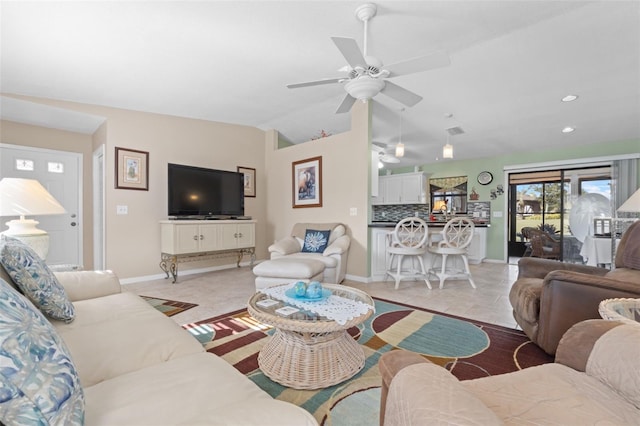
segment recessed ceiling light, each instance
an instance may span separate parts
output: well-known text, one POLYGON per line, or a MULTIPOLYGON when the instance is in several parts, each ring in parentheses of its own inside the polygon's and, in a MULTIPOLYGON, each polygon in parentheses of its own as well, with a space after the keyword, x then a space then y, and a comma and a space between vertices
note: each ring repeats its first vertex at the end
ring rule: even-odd
POLYGON ((562 102, 569 102, 574 101, 579 98, 578 97, 577 95, 568 95, 562 98, 562 102))
POLYGON ((575 128, 568 126, 562 129, 563 134, 564 133, 570 133, 576 130, 575 129, 575 128))

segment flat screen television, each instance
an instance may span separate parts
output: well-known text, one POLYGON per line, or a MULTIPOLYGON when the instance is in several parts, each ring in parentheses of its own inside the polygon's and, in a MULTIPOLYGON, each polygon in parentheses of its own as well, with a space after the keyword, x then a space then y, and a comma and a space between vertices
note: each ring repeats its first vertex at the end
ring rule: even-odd
POLYGON ((244 181, 242 173, 204 168, 168 163, 168 216, 179 218, 214 219, 239 217, 244 215, 244 181))

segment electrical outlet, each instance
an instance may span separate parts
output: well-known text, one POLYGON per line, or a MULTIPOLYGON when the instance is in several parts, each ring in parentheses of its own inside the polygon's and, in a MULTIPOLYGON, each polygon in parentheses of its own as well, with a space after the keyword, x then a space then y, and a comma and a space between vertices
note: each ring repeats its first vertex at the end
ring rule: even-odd
POLYGON ((116 211, 117 215, 127 215, 128 213, 128 206, 126 205, 117 205, 117 209, 116 211))

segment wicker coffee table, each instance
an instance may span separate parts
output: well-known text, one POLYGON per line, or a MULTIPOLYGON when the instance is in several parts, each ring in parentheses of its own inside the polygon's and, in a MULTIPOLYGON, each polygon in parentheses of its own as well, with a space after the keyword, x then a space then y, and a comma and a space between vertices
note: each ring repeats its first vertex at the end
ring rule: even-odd
MULTIPOLYGON (((372 315, 374 303, 371 297, 366 293, 356 289, 340 285, 323 284, 323 288, 330 290, 335 295, 372 306, 367 312, 349 320, 342 324, 312 312, 303 310, 285 317, 276 313, 277 309, 287 306, 286 300, 268 307, 257 305, 261 301, 270 297, 260 291, 250 298, 248 305, 248 313, 261 323, 272 325, 276 331, 259 353, 258 363, 263 373, 271 379, 285 386, 297 389, 314 389, 325 388, 339 383, 352 377, 363 368, 365 361, 364 349, 346 332, 349 328, 359 325, 372 315)), ((314 302, 320 304, 326 302, 314 302)))

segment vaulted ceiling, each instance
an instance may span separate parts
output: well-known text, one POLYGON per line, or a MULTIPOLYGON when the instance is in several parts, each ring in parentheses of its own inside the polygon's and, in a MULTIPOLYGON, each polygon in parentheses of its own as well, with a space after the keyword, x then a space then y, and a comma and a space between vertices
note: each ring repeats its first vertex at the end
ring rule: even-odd
MULTIPOLYGON (((342 83, 290 89, 287 84, 342 76, 346 61, 329 37, 336 36, 355 38, 363 50, 363 24, 353 13, 364 2, 298 1, 166 1, 157 2, 113 1, 108 2, 1 1, 1 93, 7 95, 15 94, 57 99, 275 129, 292 142, 299 143, 326 133, 339 133, 349 128, 349 114, 334 113, 346 93, 342 83)), ((400 120, 401 104, 381 93, 374 98, 373 139, 392 148, 401 136, 407 154, 393 167, 419 165, 442 160, 442 146, 447 142, 447 128, 459 126, 465 133, 449 137, 456 159, 488 157, 508 153, 625 140, 640 140, 640 1, 455 1, 377 1, 377 14, 368 24, 368 52, 387 65, 441 50, 448 52, 451 62, 449 66, 397 77, 393 82, 424 97, 417 105, 405 109, 400 120), (579 96, 573 103, 560 101, 566 94, 579 96), (561 133, 567 125, 576 128, 573 133, 561 133)), ((26 122, 40 116, 21 103, 5 98, 0 113, 3 118, 26 122)), ((58 118, 55 125, 64 126, 66 120, 58 118)), ((82 121, 83 117, 73 115, 71 122, 82 121)))

